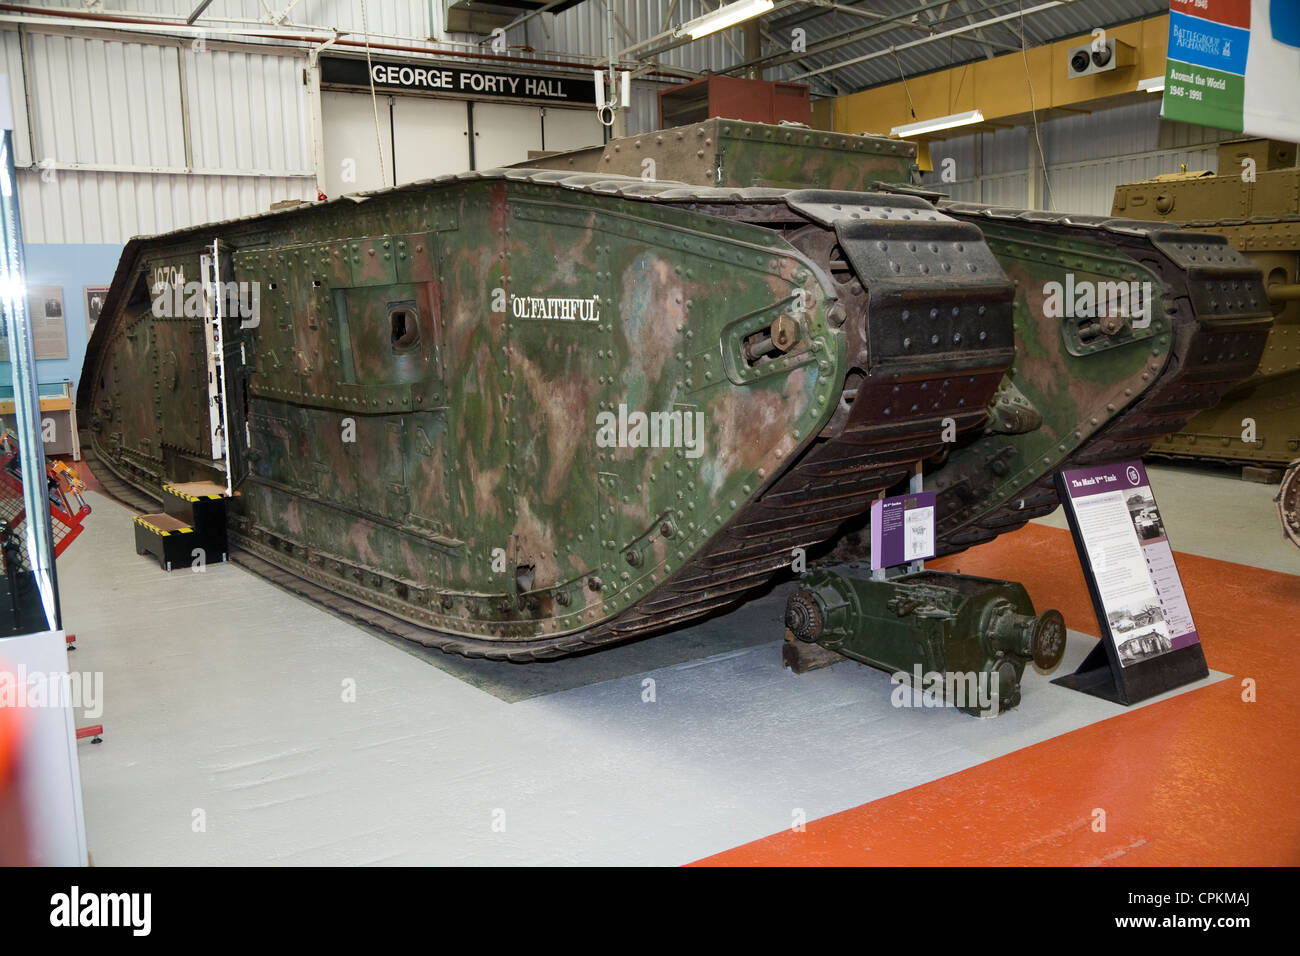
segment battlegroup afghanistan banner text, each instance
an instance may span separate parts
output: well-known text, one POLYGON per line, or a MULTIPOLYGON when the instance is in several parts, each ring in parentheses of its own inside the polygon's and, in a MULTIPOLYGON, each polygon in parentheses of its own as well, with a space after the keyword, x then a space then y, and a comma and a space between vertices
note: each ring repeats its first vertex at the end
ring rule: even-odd
POLYGON ((1295 93, 1300 87, 1300 0, 1171 0, 1170 26, 1162 117, 1287 141, 1300 141, 1300 111, 1295 108, 1295 93))

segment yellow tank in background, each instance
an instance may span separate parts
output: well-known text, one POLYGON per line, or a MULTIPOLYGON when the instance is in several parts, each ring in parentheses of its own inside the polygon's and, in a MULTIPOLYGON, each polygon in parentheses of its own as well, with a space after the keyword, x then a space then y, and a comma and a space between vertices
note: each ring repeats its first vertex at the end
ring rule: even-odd
POLYGON ((1279 469, 1300 456, 1300 168, 1296 167, 1297 145, 1270 140, 1250 139, 1227 142, 1219 147, 1219 175, 1204 171, 1174 173, 1117 187, 1111 213, 1117 217, 1166 222, 1220 234, 1263 271, 1275 322, 1256 373, 1230 390, 1218 405, 1193 417, 1182 430, 1155 444, 1148 455, 1219 462, 1279 469))

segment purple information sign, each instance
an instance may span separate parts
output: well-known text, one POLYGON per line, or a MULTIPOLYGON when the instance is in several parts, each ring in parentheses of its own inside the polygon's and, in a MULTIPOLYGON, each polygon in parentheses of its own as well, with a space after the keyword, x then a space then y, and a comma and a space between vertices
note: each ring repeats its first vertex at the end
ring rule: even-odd
POLYGON ((918 492, 874 501, 871 510, 871 567, 876 570, 934 557, 935 504, 936 496, 934 492, 918 492))
POLYGON ((1160 514, 1141 461, 1061 472, 1078 536, 1094 577, 1097 598, 1119 661, 1123 668, 1199 642, 1160 514))

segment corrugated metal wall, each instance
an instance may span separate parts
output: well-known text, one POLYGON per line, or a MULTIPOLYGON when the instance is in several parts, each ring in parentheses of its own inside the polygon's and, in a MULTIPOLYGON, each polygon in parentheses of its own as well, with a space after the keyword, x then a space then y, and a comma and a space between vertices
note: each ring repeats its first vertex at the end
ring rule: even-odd
MULTIPOLYGON (((436 36, 442 36, 442 0, 430 4, 428 0, 365 0, 365 18, 371 33, 422 39, 430 37, 430 17, 435 19, 436 36)), ((289 11, 285 24, 334 28, 349 31, 362 31, 363 5, 361 0, 298 0, 289 11)), ((267 22, 267 7, 278 13, 292 5, 290 0, 215 0, 198 22, 198 26, 234 21, 267 22)), ((102 12, 137 14, 143 17, 179 18, 183 22, 198 4, 199 0, 106 0, 102 12)), ((24 6, 42 6, 60 8, 81 12, 86 8, 82 0, 27 0, 24 6)))
POLYGON ((29 165, 32 161, 23 79, 23 66, 19 32, 15 30, 2 30, 0 34, 0 73, 7 75, 10 99, 10 111, 14 125, 13 138, 14 162, 19 167, 29 165))
POLYGON ((246 52, 198 52, 187 46, 184 52, 193 159, 195 170, 227 170, 273 174, 288 172, 313 174, 310 133, 302 74, 307 60, 302 56, 269 56, 246 52))
POLYGON ((9 75, 15 134, 19 187, 26 241, 36 243, 121 243, 132 236, 263 211, 275 200, 315 197, 307 103, 301 77, 306 55, 299 51, 260 52, 211 43, 201 50, 184 41, 141 42, 91 36, 8 29, 0 31, 0 69, 9 75), (33 129, 27 130, 28 103, 33 129))
POLYGON ((119 244, 133 236, 160 233, 186 226, 266 211, 273 202, 289 198, 315 198, 315 180, 185 175, 76 172, 62 171, 47 179, 37 173, 20 177, 20 196, 26 243, 96 243, 119 244))
POLYGON ((178 46, 149 45, 34 33, 28 36, 28 90, 38 159, 66 163, 185 169, 184 133, 179 123, 181 99, 178 46))
MULTIPOLYGON (((279 46, 222 43, 212 37, 197 49, 191 39, 124 37, 74 28, 0 26, 0 71, 9 75, 21 202, 29 243, 118 243, 137 235, 263 211, 274 200, 315 197, 309 104, 302 78, 306 51, 279 46), (28 129, 29 103, 34 129, 28 129)), ((364 21, 372 35, 393 41, 430 39, 472 43, 480 38, 443 32, 441 0, 367 0, 364 21)), ((604 53, 603 4, 590 1, 557 18, 543 15, 517 31, 521 45, 525 31, 537 52, 604 53)), ((300 0, 284 23, 361 32, 363 4, 357 0, 300 0)), ((106 4, 104 12, 185 18, 194 7, 192 0, 120 0, 106 4)), ((225 0, 210 7, 198 26, 238 20, 265 21, 268 15, 260 0, 225 0)), ((628 131, 640 132, 657 128, 657 82, 636 82, 628 131)), ((667 7, 658 0, 634 0, 624 20, 636 32, 667 7)), ((675 58, 702 66, 728 43, 717 38, 675 58)), ((84 12, 80 0, 39 0, 40 5, 84 12)), ((282 11, 290 0, 278 0, 272 7, 282 11)))
MULTIPOLYGON (((1237 135, 1230 132, 1160 120, 1158 96, 1144 102, 1047 120, 1040 123, 1042 150, 1046 160, 1050 195, 1039 172, 1040 207, 1108 216, 1115 186, 1186 168, 1217 170, 1217 143, 1237 135)), ((936 171, 925 175, 925 182, 957 198, 1011 206, 1028 205, 1031 151, 1037 152, 1037 144, 1030 126, 1010 130, 959 137, 932 144, 931 155, 936 171), (953 159, 956 182, 942 181, 943 160, 953 159)))

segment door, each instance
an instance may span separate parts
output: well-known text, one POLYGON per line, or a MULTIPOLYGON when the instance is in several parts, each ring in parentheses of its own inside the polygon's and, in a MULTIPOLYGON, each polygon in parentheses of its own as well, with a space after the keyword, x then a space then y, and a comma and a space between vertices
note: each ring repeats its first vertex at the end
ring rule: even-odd
POLYGON ((604 144, 604 128, 598 118, 594 108, 572 109, 545 107, 544 112, 544 149, 548 151, 564 151, 604 144))
POLYGON ((373 104, 370 94, 323 92, 321 96, 324 177, 326 194, 331 198, 346 194, 370 190, 393 185, 393 132, 391 110, 392 97, 380 95, 373 104), (376 131, 375 106, 378 110, 378 135, 376 131))
POLYGON ((538 151, 542 150, 542 117, 540 107, 489 103, 475 103, 473 108, 475 144, 475 169, 482 170, 526 161, 530 150, 538 151))

